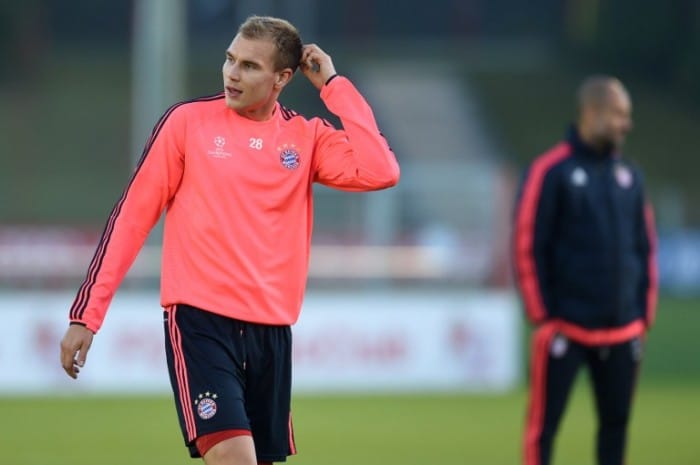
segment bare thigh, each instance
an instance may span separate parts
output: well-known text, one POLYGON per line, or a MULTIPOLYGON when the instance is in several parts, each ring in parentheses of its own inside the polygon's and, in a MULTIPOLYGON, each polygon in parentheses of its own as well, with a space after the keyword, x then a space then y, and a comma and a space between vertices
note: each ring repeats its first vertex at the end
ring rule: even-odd
POLYGON ((252 437, 247 435, 243 435, 227 439, 215 445, 207 452, 203 458, 206 465, 257 465, 254 443, 252 437))

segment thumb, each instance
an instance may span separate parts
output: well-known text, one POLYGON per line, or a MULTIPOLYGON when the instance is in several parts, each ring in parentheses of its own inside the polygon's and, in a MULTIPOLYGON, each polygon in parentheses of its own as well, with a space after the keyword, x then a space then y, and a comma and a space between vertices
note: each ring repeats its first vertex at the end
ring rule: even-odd
POLYGON ((79 346, 77 355, 76 359, 76 363, 79 367, 83 367, 86 363, 87 353, 89 351, 91 344, 91 338, 87 338, 82 341, 80 346, 79 346))

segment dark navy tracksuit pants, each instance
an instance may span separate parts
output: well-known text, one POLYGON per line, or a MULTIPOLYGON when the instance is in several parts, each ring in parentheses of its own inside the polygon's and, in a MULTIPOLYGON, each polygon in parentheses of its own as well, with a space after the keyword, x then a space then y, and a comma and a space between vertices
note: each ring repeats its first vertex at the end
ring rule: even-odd
POLYGON ((555 436, 577 373, 582 364, 587 365, 590 373, 598 421, 597 444, 596 452, 598 465, 622 465, 634 388, 636 383, 642 348, 640 338, 608 346, 587 346, 571 340, 546 325, 537 329, 533 335, 530 381, 531 385, 525 439, 525 465, 549 465, 555 436))

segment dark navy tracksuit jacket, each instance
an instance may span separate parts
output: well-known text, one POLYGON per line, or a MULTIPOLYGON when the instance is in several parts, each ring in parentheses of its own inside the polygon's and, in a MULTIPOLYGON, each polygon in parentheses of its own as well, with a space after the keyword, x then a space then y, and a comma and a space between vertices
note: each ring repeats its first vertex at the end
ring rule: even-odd
POLYGON ((656 274, 654 248, 655 239, 651 207, 645 200, 643 180, 639 170, 612 152, 598 153, 581 142, 575 128, 571 128, 567 139, 536 159, 525 174, 517 201, 514 232, 514 257, 517 280, 528 316, 533 322, 554 321, 561 323, 563 332, 583 343, 604 344, 637 337, 653 322, 656 299, 656 274))

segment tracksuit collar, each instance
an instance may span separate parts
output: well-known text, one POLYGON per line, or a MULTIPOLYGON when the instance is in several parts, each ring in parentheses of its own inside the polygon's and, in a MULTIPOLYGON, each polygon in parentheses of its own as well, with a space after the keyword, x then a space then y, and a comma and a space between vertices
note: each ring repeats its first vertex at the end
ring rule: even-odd
POLYGON ((567 140, 572 147, 574 153, 589 157, 596 159, 602 159, 615 158, 619 155, 615 151, 614 147, 610 146, 601 151, 585 143, 581 138, 576 125, 572 124, 569 127, 567 134, 567 140))

